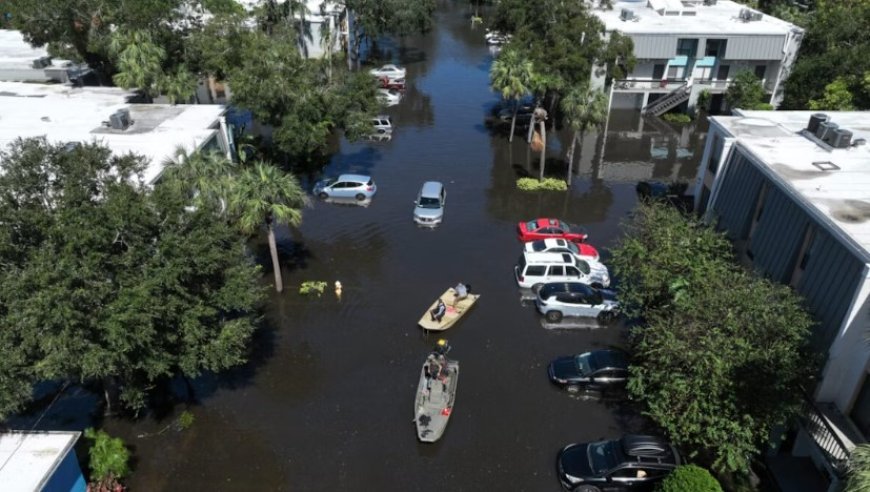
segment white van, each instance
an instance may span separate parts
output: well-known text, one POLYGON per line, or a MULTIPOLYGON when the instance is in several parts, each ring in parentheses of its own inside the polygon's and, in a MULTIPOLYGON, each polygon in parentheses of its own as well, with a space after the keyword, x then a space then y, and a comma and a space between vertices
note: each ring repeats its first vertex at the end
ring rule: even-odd
POLYGON ((424 183, 416 199, 413 217, 414 222, 419 225, 433 227, 438 225, 442 222, 446 197, 446 192, 442 183, 434 181, 429 181, 424 183))

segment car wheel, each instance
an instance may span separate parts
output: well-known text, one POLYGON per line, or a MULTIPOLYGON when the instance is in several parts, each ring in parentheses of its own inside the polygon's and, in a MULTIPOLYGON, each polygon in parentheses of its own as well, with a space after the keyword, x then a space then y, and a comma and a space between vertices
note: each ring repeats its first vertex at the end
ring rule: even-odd
POLYGON ((601 492, 600 489, 594 486, 588 485, 581 485, 573 489, 573 492, 601 492))
POLYGON ((545 316, 546 320, 550 322, 556 323, 560 321, 561 321, 563 316, 561 312, 557 311, 548 311, 545 316))
POLYGON ((328 194, 324 192, 320 192, 318 195, 319 198, 322 199, 326 199, 328 198, 328 194))
POLYGON ((537 283, 532 286, 531 289, 533 293, 538 294, 541 289, 543 286, 543 284, 541 283, 537 283))
POLYGON ((598 314, 598 321, 603 324, 608 325, 612 323, 615 319, 615 314, 611 311, 604 311, 598 314))
POLYGON ((355 198, 359 201, 362 201, 366 198, 364 194, 360 193, 358 193, 355 198))

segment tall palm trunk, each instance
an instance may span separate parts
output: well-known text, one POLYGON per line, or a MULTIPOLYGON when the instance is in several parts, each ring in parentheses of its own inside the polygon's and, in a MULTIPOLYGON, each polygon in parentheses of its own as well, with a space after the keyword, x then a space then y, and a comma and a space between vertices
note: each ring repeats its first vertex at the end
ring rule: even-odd
POLYGON ((568 166, 568 170, 566 180, 567 187, 571 187, 572 183, 572 173, 573 167, 574 153, 576 146, 578 138, 578 134, 579 133, 575 132, 572 137, 572 142, 567 155, 568 166))
POLYGON ((514 108, 511 125, 510 133, 509 138, 509 142, 512 142, 512 140, 514 136, 516 121, 518 110, 518 101, 514 101, 514 108))
POLYGON ((268 224, 268 240, 272 261, 275 280, 275 287, 277 292, 282 292, 283 288, 283 281, 281 273, 281 269, 278 256, 276 239, 273 224, 268 224))
POLYGON ((542 137, 543 147, 541 151, 540 166, 540 174, 539 179, 541 182, 544 178, 544 174, 546 153, 547 146, 546 137, 546 120, 542 120, 540 123, 541 137, 542 137))

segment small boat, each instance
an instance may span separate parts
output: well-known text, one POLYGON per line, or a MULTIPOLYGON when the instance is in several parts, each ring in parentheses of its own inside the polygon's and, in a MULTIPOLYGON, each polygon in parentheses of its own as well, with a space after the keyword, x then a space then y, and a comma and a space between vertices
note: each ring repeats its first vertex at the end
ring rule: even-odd
POLYGON ((465 299, 455 302, 456 290, 452 287, 447 289, 439 298, 446 306, 446 312, 439 322, 432 318, 431 313, 436 307, 438 303, 438 299, 436 299, 427 311, 423 314, 418 323, 422 328, 432 331, 443 331, 448 329, 454 325, 476 302, 481 294, 473 294, 469 293, 465 299))
POLYGON ((446 354, 450 347, 444 341, 440 339, 439 347, 428 356, 422 368, 415 401, 414 421, 416 425, 418 439, 422 442, 434 442, 441 438, 445 430, 453 409, 458 381, 459 369, 459 361, 447 359, 446 354))

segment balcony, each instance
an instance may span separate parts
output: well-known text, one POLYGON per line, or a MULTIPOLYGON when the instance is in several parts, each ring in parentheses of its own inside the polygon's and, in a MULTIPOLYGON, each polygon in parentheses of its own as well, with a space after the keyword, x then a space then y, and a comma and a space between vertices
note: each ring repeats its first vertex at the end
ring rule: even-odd
POLYGON ((831 404, 813 402, 810 397, 806 395, 799 418, 801 424, 825 459, 832 472, 839 478, 844 477, 848 469, 848 462, 850 454, 856 443, 863 442, 863 438, 850 421, 844 416, 831 404))
POLYGON ((651 92, 671 92, 686 84, 687 81, 683 79, 666 79, 662 80, 656 79, 624 79, 614 81, 613 86, 615 92, 619 92, 628 93, 632 92, 636 93, 651 92))

